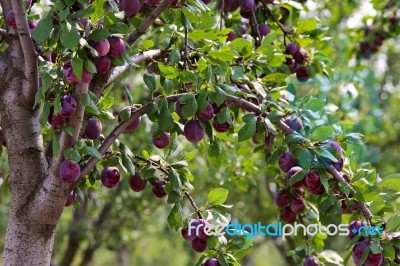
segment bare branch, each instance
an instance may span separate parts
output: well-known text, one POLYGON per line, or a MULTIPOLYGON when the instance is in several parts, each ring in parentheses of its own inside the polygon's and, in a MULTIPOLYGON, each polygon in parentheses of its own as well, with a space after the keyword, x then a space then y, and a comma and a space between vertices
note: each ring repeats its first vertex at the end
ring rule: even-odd
POLYGON ((151 13, 142 23, 137 29, 136 31, 131 34, 128 38, 128 43, 131 45, 136 42, 137 39, 146 32, 146 31, 154 22, 160 15, 174 0, 163 0, 151 13))
POLYGON ((24 68, 25 80, 23 90, 23 96, 27 103, 33 106, 34 102, 35 95, 38 88, 38 70, 36 53, 34 47, 33 41, 30 34, 27 18, 25 12, 22 1, 18 0, 12 0, 11 3, 14 14, 17 27, 17 30, 24 58, 24 68))
MULTIPOLYGON (((131 59, 135 64, 139 64, 142 62, 152 59, 161 55, 162 50, 156 49, 158 50, 151 50, 143 52, 144 53, 137 54, 131 57, 131 59)), ((131 67, 128 63, 123 66, 115 67, 110 76, 106 85, 105 86, 109 85, 113 82, 126 71, 131 67)))

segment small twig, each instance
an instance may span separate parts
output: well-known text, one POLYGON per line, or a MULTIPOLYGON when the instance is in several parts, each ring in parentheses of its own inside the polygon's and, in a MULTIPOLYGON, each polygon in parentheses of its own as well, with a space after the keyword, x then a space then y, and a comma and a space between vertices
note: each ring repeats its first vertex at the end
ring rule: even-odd
POLYGON ((256 17, 254 12, 252 12, 250 19, 250 23, 252 34, 255 40, 255 44, 256 48, 260 46, 261 44, 261 36, 259 31, 257 22, 256 17))
POLYGON ((190 202, 192 206, 195 210, 199 218, 201 219, 203 218, 200 210, 195 202, 189 193, 190 192, 185 191, 184 194, 188 199, 190 202))
POLYGON ((286 44, 285 38, 287 37, 291 42, 293 41, 290 36, 291 34, 292 36, 293 32, 291 32, 285 29, 284 27, 275 16, 271 10, 265 5, 265 9, 268 15, 276 22, 278 26, 281 30, 284 35, 284 42, 285 46, 286 44))
POLYGON ((184 70, 187 70, 188 68, 188 30, 186 26, 185 27, 184 29, 185 33, 185 41, 184 58, 184 70))
POLYGON ((142 23, 136 30, 136 31, 131 34, 128 38, 128 43, 131 45, 136 42, 137 39, 146 32, 146 31, 154 22, 160 15, 174 0, 163 0, 151 13, 142 23))

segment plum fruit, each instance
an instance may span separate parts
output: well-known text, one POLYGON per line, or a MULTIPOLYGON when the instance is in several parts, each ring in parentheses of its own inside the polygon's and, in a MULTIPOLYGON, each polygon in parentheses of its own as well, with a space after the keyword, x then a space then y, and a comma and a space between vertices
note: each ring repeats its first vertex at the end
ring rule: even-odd
POLYGON ((75 199, 76 195, 75 191, 73 189, 68 196, 67 200, 65 204, 65 207, 71 206, 73 203, 75 199))
POLYGON ((220 122, 219 124, 217 117, 214 117, 213 122, 213 126, 216 131, 221 133, 226 132, 230 129, 230 124, 227 122, 221 124, 220 122))
POLYGON ((65 160, 60 164, 59 171, 60 178, 65 182, 68 183, 73 183, 77 181, 80 175, 80 167, 78 163, 73 162, 70 160, 65 160))
POLYGON ((205 134, 205 131, 199 122, 200 121, 194 120, 190 120, 188 121, 187 121, 184 127, 184 135, 188 141, 192 143, 196 143, 203 139, 205 134))
POLYGON ((120 180, 120 174, 119 170, 115 167, 105 167, 101 173, 100 179, 102 184, 106 187, 109 188, 113 188, 117 186, 120 180))
POLYGON ((134 192, 138 192, 143 191, 146 186, 148 182, 146 179, 142 179, 140 172, 136 171, 133 175, 131 175, 129 183, 130 187, 134 192))
POLYGON ((317 266, 319 265, 315 260, 313 257, 307 257, 304 262, 303 266, 317 266))
POLYGON ((95 118, 90 118, 85 128, 84 132, 84 136, 89 139, 94 140, 95 140, 99 138, 102 132, 102 124, 99 120, 95 118))
POLYGON ((89 45, 95 50, 96 50, 98 54, 97 57, 102 57, 108 54, 108 53, 110 49, 110 44, 108 40, 106 39, 99 41, 89 41, 89 45))
POLYGON ((107 39, 109 40, 110 48, 108 54, 111 57, 118 58, 122 56, 122 55, 126 50, 126 46, 123 40, 119 38, 115 37, 111 37, 107 39))
POLYGON ((348 227, 349 231, 349 233, 348 237, 350 240, 357 236, 359 232, 359 228, 365 226, 362 221, 358 220, 351 222, 348 227), (352 231, 354 230, 355 232, 352 231))
POLYGON ((197 117, 202 120, 205 121, 211 120, 214 114, 214 110, 212 105, 209 103, 207 103, 206 109, 202 111, 197 113, 197 117))
POLYGON ((152 140, 154 145, 158 148, 162 149, 167 147, 169 145, 170 139, 170 133, 166 132, 164 132, 159 135, 154 135, 152 140))
POLYGON ((195 251, 200 253, 205 251, 207 248, 207 240, 205 239, 199 238, 195 238, 197 239, 192 240, 192 247, 194 251, 195 249, 195 251))
POLYGON ((290 208, 292 211, 292 212, 296 214, 302 212, 305 208, 306 207, 305 202, 302 198, 298 197, 298 198, 293 199, 291 203, 290 204, 290 208))
POLYGON ((92 59, 92 61, 96 68, 98 74, 105 74, 110 70, 111 66, 111 60, 109 56, 107 55, 99 57, 97 57, 92 59))
POLYGON ((293 223, 296 219, 296 215, 289 207, 285 207, 287 208, 284 208, 281 212, 282 219, 287 223, 293 223))
POLYGON ((261 36, 265 36, 269 34, 270 33, 270 29, 269 25, 265 24, 260 24, 258 28, 259 30, 259 32, 261 36))
POLYGON ((282 171, 287 172, 296 165, 296 161, 294 157, 290 151, 285 151, 287 152, 282 153, 279 158, 278 161, 279 166, 282 171))
POLYGON ((159 198, 166 196, 166 191, 165 193, 164 187, 166 183, 166 181, 164 180, 159 180, 161 181, 157 181, 153 186, 152 191, 155 196, 159 198))
POLYGON ((73 96, 67 95, 63 95, 61 98, 61 106, 62 108, 58 115, 60 115, 64 117, 69 117, 73 115, 76 110, 77 106, 77 102, 75 98, 73 96))
POLYGON ((283 208, 287 206, 290 202, 291 198, 289 193, 284 191, 280 191, 275 194, 274 199, 275 204, 280 208, 283 208))
POLYGON ((209 258, 211 259, 207 259, 204 263, 203 266, 220 266, 220 265, 217 259, 215 258, 209 258))
MULTIPOLYGON (((297 174, 299 172, 303 170, 301 167, 295 166, 296 167, 292 167, 287 173, 285 177, 287 184, 289 184, 291 178, 297 174)), ((294 188, 299 188, 301 187, 303 183, 302 180, 300 180, 291 185, 294 188)))

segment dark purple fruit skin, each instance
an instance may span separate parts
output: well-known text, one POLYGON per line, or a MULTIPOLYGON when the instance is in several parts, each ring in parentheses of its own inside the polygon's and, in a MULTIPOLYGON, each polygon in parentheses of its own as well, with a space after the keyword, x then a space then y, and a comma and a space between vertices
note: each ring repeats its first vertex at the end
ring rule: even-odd
POLYGON ((241 0, 240 2, 239 0, 239 5, 242 12, 252 12, 255 8, 255 1, 253 0, 241 0))
POLYGON ((354 248, 353 246, 352 255, 353 259, 356 265, 358 265, 361 258, 365 249, 369 246, 370 242, 368 239, 365 239, 355 244, 354 248))
POLYGON ((217 117, 214 117, 213 122, 213 126, 216 131, 222 133, 227 132, 230 128, 230 124, 227 122, 226 122, 222 124, 219 123, 217 117))
POLYGON ((140 0, 120 0, 119 5, 121 10, 125 12, 125 16, 127 17, 131 17, 137 14, 140 8, 140 0))
POLYGON ((195 249, 195 251, 200 253, 204 252, 207 248, 207 240, 201 238, 197 238, 193 240, 192 241, 192 247, 194 251, 195 249))
POLYGON ((318 196, 324 193, 325 191, 325 189, 323 185, 322 186, 322 182, 319 186, 314 189, 309 191, 309 193, 313 195, 318 196))
POLYGON ((316 263, 314 258, 312 257, 307 257, 304 262, 303 266, 318 266, 318 264, 316 263))
POLYGON ((287 172, 296 165, 296 161, 294 157, 290 151, 283 152, 280 156, 278 161, 280 169, 285 172, 287 172))
POLYGON ((190 236, 194 235, 197 238, 203 239, 207 240, 208 236, 206 235, 204 231, 204 227, 208 224, 208 221, 203 219, 199 219, 197 220, 192 220, 190 221, 191 225, 190 227, 191 231, 190 232, 190 236))
POLYGON ((164 180, 159 180, 161 181, 157 181, 153 186, 152 191, 155 196, 159 198, 166 196, 166 192, 164 191, 164 187, 166 183, 166 181, 164 180))
POLYGON ((48 115, 48 120, 49 124, 55 128, 61 128, 65 123, 65 117, 61 116, 58 112, 58 114, 52 114, 54 113, 54 109, 52 106, 50 109, 49 117, 48 115))
POLYGON ((302 212, 305 208, 306 207, 305 202, 302 198, 297 198, 293 199, 290 205, 290 210, 291 208, 292 212, 296 214, 302 212))
POLYGON ((166 132, 164 132, 159 136, 153 136, 153 143, 156 147, 161 149, 165 148, 169 145, 170 139, 170 133, 166 132))
POLYGON ((299 46, 297 44, 293 43, 289 43, 286 47, 286 53, 292 55, 294 57, 297 53, 299 50, 299 46))
POLYGON ((106 39, 99 41, 91 41, 89 42, 90 46, 92 46, 98 53, 97 57, 101 57, 107 55, 110 49, 110 44, 108 40, 106 39))
POLYGON ((304 182, 303 182, 305 187, 306 187, 309 192, 315 190, 321 184, 320 180, 320 176, 317 171, 312 170, 308 172, 305 177, 304 182))
POLYGON ((367 258, 367 259, 363 265, 366 266, 379 266, 383 264, 384 257, 383 256, 381 253, 374 254, 371 252, 370 252, 367 258))
POLYGON ((197 113, 197 117, 202 120, 204 121, 208 121, 212 118, 214 114, 214 110, 212 105, 209 103, 207 103, 206 109, 202 111, 197 113))
POLYGON ((186 228, 182 228, 181 230, 181 234, 183 238, 187 241, 191 241, 195 239, 197 237, 193 234, 189 235, 189 231, 187 227, 186 228))
POLYGON ((110 70, 111 66, 111 60, 109 56, 107 55, 104 56, 91 59, 96 68, 98 74, 105 74, 110 70))
POLYGON ((115 167, 108 167, 104 168, 101 174, 101 182, 105 187, 109 188, 113 188, 117 186, 120 180, 120 174, 119 170, 115 167))
POLYGON ((118 58, 122 56, 126 49, 126 46, 123 40, 119 38, 113 37, 109 37, 108 40, 110 44, 110 49, 108 53, 109 56, 111 57, 118 58))
POLYGON ((64 76, 69 83, 76 83, 78 80, 77 76, 75 74, 72 69, 72 65, 71 61, 68 61, 64 63, 62 71, 64 76))
POLYGON ((232 12, 236 10, 239 6, 239 0, 231 0, 229 1, 224 1, 224 7, 223 7, 225 12, 232 12))
POLYGON ((94 140, 98 139, 101 134, 102 130, 102 124, 98 119, 92 118, 88 120, 88 122, 85 129, 84 134, 86 138, 94 140))
POLYGON ((143 191, 146 186, 148 182, 146 179, 142 179, 141 176, 140 172, 136 171, 133 175, 131 175, 129 183, 131 189, 135 192, 139 192, 143 191))
POLYGON ((282 217, 283 220, 287 223, 293 223, 296 219, 296 214, 292 212, 290 208, 288 207, 287 207, 283 209, 281 213, 282 217))
POLYGON ((287 58, 285 63, 288 67, 290 71, 290 73, 295 73, 297 70, 297 65, 295 60, 290 58, 287 58))
POLYGON ((10 28, 15 29, 17 28, 15 18, 14 13, 11 9, 7 14, 6 19, 7 24, 10 28))
POLYGON ((0 145, 6 146, 5 137, 3 131, 3 130, 0 126, 0 145))
POLYGON ((363 226, 365 226, 362 222, 362 221, 357 220, 352 222, 349 225, 348 230, 349 228, 349 233, 348 237, 350 240, 357 236, 358 234, 358 232, 359 228, 363 226), (356 233, 352 232, 354 228, 357 232, 356 233))
POLYGON ((72 205, 75 199, 76 195, 75 191, 72 190, 68 196, 67 200, 65 204, 65 207, 67 207, 72 205))
POLYGON ((68 160, 64 161, 60 164, 59 173, 61 180, 67 183, 73 183, 77 181, 80 175, 80 167, 78 163, 72 162, 71 160, 68 160))
POLYGON ((258 28, 259 30, 259 32, 261 36, 265 36, 269 34, 270 32, 270 27, 266 24, 260 24, 258 28))
POLYGON ((184 135, 188 141, 192 143, 196 143, 203 139, 205 134, 205 130, 203 128, 197 120, 189 120, 191 121, 187 121, 184 127, 184 135))
POLYGON ((179 117, 183 118, 183 114, 182 112, 183 108, 183 104, 181 104, 179 100, 175 103, 175 109, 176 115, 177 113, 179 117))
POLYGON ((227 36, 227 38, 226 41, 228 42, 233 41, 236 37, 236 35, 234 31, 230 32, 227 36))
POLYGON ((64 117, 69 117, 73 115, 76 110, 77 106, 77 102, 75 98, 73 96, 67 95, 63 95, 61 98, 61 106, 62 108, 58 115, 60 115, 64 117))
POLYGON ((310 77, 306 67, 304 66, 300 66, 296 71, 296 75, 297 79, 301 82, 306 82, 309 78, 310 77))
MULTIPOLYGON (((303 170, 301 167, 295 166, 296 167, 292 167, 287 173, 285 177, 287 184, 289 184, 289 181, 294 175, 303 170)), ((302 185, 303 181, 302 180, 290 185, 294 188, 300 188, 302 185)))
POLYGON ((284 191, 280 191, 275 194, 274 199, 275 204, 280 208, 284 208, 285 207, 290 203, 290 198, 291 200, 290 194, 284 191))
POLYGON ((330 140, 326 145, 334 149, 339 153, 340 156, 341 157, 337 158, 337 162, 333 162, 332 164, 336 170, 340 172, 343 168, 344 163, 343 150, 339 143, 336 142, 332 140, 330 140))
POLYGON ((309 55, 308 53, 305 49, 301 48, 300 48, 297 53, 293 56, 296 61, 296 63, 300 64, 304 64, 306 59, 310 56, 309 55))
POLYGON ((217 259, 215 258, 211 258, 206 261, 205 262, 203 265, 204 266, 220 266, 220 265, 217 259))
POLYGON ((292 130, 299 132, 303 127, 303 124, 300 118, 298 117, 289 117, 284 120, 285 124, 289 126, 292 130))

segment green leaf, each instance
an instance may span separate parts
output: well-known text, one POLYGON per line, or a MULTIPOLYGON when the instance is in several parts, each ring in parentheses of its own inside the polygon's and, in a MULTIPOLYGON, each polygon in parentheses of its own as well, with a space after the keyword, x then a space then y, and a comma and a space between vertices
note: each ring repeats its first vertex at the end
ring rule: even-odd
POLYGON ((132 162, 131 158, 129 158, 127 154, 123 152, 121 152, 121 157, 123 166, 128 170, 127 174, 130 175, 135 173, 135 167, 132 162))
POLYGON ((228 196, 229 192, 227 189, 221 188, 217 188, 210 192, 207 197, 207 204, 210 205, 214 205, 223 204, 226 200, 228 196))
POLYGON ((77 29, 74 27, 68 22, 61 24, 60 42, 64 47, 69 49, 72 50, 76 49, 79 43, 81 37, 77 29))
POLYGON ((385 231, 388 232, 394 232, 399 228, 400 224, 400 215, 398 214, 396 214, 394 215, 388 219, 386 224, 385 231))
POLYGON ((384 178, 380 185, 379 184, 380 189, 386 189, 398 192, 400 192, 400 173, 393 173, 384 178))
POLYGON ((99 152, 95 147, 91 147, 85 146, 84 148, 83 146, 82 152, 89 155, 94 157, 98 159, 98 160, 102 160, 103 158, 101 154, 99 152))
POLYGON ((326 158, 333 162, 337 162, 338 161, 336 157, 328 151, 328 150, 321 147, 316 150, 319 155, 324 158, 326 158))
POLYGON ((314 158, 314 155, 307 149, 303 149, 299 156, 299 163, 301 167, 307 169, 307 168, 311 168, 314 158))
POLYGON ((290 178, 289 183, 290 185, 294 185, 293 184, 302 180, 303 180, 307 172, 308 171, 304 170, 298 172, 290 178))
POLYGON ((53 153, 53 157, 56 158, 58 155, 60 148, 60 136, 54 132, 53 132, 52 149, 53 153))
POLYGON ((76 56, 72 58, 72 67, 75 74, 80 80, 82 79, 83 65, 83 60, 77 56, 76 56))
POLYGON ((370 246, 372 253, 375 254, 381 253, 381 247, 379 241, 376 240, 372 241, 372 242, 370 246))
POLYGON ((151 92, 153 92, 157 89, 156 88, 157 83, 156 78, 154 74, 149 74, 145 73, 143 77, 144 82, 151 92))
POLYGON ((181 224, 183 212, 181 205, 178 203, 176 203, 170 212, 167 219, 168 223, 171 228, 176 230, 179 229, 181 224))
POLYGON ((297 33, 301 33, 299 34, 306 32, 311 31, 315 29, 317 25, 317 22, 313 19, 306 19, 308 20, 301 21, 300 20, 299 25, 297 29, 297 33))
POLYGON ((173 169, 172 168, 169 172, 168 176, 170 180, 170 184, 173 191, 175 191, 179 193, 181 193, 182 189, 182 184, 177 172, 173 169))
POLYGON ((350 144, 359 145, 365 144, 366 140, 364 135, 357 133, 350 133, 346 135, 346 142, 350 144))
POLYGON ((158 121, 158 125, 161 131, 166 132, 170 132, 172 129, 174 125, 174 122, 172 117, 169 111, 168 107, 168 103, 164 98, 160 103, 160 111, 158 121))
POLYGON ((39 21, 36 27, 32 32, 32 35, 35 40, 37 43, 41 43, 48 39, 50 37, 53 27, 53 21, 52 16, 46 16, 46 17, 39 21))
POLYGON ((238 141, 240 142, 252 138, 256 131, 256 125, 257 119, 254 115, 252 118, 247 121, 243 127, 239 130, 238 135, 238 141))
POLYGON ((322 141, 330 138, 334 132, 334 127, 330 125, 331 126, 319 126, 314 129, 310 137, 311 140, 322 141))
POLYGON ((154 42, 151 40, 145 40, 143 43, 143 49, 149 49, 153 47, 154 47, 154 42))
POLYGON ((209 55, 223 61, 231 61, 235 58, 233 54, 231 53, 219 51, 211 51, 210 50, 209 55))
POLYGON ((107 30, 103 29, 94 29, 90 34, 88 38, 88 40, 99 41, 106 39, 111 35, 107 30))
POLYGON ((50 112, 50 103, 46 101, 43 105, 42 112, 40 116, 39 121, 41 124, 45 124, 48 120, 48 119, 50 112))
POLYGON ((383 249, 383 254, 385 258, 394 259, 396 255, 395 249, 392 244, 387 243, 383 243, 381 244, 383 249))
POLYGON ((177 50, 172 50, 169 55, 169 61, 173 64, 178 64, 181 59, 180 52, 177 50))

